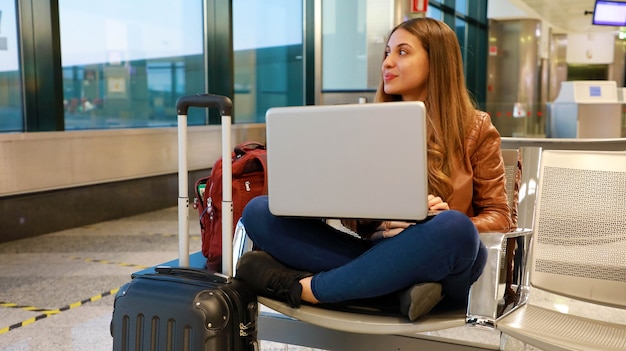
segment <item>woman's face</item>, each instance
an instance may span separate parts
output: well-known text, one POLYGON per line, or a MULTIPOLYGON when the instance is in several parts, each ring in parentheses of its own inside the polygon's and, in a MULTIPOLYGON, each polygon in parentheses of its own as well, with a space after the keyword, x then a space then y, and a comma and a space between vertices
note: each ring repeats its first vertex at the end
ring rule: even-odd
POLYGON ((391 95, 401 95, 404 101, 424 101, 427 96, 427 84, 429 73, 429 63, 428 54, 421 44, 420 40, 406 30, 399 28, 390 37, 386 49, 386 56, 382 66, 382 71, 385 93, 391 95))

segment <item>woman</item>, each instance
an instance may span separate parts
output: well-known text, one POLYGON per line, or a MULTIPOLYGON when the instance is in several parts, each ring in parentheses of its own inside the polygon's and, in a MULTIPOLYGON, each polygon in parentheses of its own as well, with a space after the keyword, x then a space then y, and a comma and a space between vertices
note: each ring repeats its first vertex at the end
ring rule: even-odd
POLYGON ((361 240, 343 235, 318 219, 276 217, 270 214, 266 197, 257 197, 246 206, 242 219, 248 234, 260 250, 246 253, 240 258, 236 276, 249 284, 258 294, 285 301, 296 308, 304 301, 311 303, 332 303, 381 296, 398 292, 400 309, 412 321, 427 313, 444 297, 454 307, 466 306, 470 286, 481 274, 486 258, 486 250, 479 240, 478 231, 508 231, 512 225, 505 189, 504 169, 500 153, 500 137, 487 114, 476 110, 465 87, 460 48, 455 34, 445 23, 429 18, 420 18, 407 21, 394 28, 389 37, 382 66, 382 79, 375 98, 376 102, 417 100, 425 103, 428 116, 429 207, 433 210, 446 210, 429 220, 418 224, 392 221, 345 220, 344 224, 361 235, 361 240))

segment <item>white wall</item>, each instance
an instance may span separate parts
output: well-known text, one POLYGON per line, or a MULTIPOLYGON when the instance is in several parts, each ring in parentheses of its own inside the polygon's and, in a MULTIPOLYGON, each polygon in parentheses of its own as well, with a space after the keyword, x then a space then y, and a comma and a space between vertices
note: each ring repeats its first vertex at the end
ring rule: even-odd
POLYGON ((540 19, 540 16, 535 12, 519 1, 513 0, 489 0, 488 3, 487 14, 487 18, 499 20, 510 19, 518 19, 527 18, 540 19))
POLYGON ((615 32, 595 32, 586 34, 568 34, 567 41, 566 62, 569 64, 612 64, 614 60, 615 36, 615 32))

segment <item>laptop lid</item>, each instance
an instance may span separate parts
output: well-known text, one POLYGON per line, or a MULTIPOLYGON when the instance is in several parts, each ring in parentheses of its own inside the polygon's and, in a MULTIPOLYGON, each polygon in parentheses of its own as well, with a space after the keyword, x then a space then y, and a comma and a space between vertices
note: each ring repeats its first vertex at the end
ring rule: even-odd
POLYGON ((382 103, 286 107, 270 108, 266 114, 266 128, 269 208, 274 215, 331 218, 357 218, 411 220, 423 220, 428 214, 427 197, 428 193, 427 182, 426 114, 423 102, 388 102, 382 103))

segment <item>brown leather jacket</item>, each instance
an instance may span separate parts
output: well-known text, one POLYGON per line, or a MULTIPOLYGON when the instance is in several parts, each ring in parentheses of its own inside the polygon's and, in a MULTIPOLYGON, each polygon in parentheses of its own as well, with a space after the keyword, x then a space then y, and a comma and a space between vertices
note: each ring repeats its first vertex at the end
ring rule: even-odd
POLYGON ((491 231, 504 232, 509 231, 513 226, 505 188, 505 172, 500 150, 501 146, 500 136, 487 113, 478 111, 474 127, 466 138, 465 159, 460 163, 458 168, 453 169, 451 175, 453 186, 453 191, 450 199, 444 199, 449 205, 451 209, 455 209, 468 215, 476 226, 479 232, 487 232, 491 231))
MULTIPOLYGON (((501 143, 500 135, 492 123, 488 114, 477 110, 477 116, 473 127, 466 138, 465 153, 465 158, 458 163, 458 167, 453 169, 451 174, 453 189, 451 197, 443 200, 447 202, 450 208, 467 214, 480 232, 505 232, 513 228, 510 208, 508 204, 505 186, 505 170, 500 151, 501 143)), ((341 220, 344 225, 365 237, 372 234, 381 221, 369 221, 341 220)))

